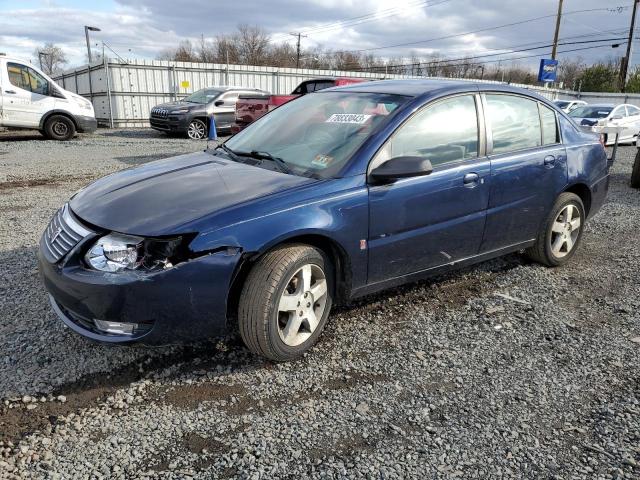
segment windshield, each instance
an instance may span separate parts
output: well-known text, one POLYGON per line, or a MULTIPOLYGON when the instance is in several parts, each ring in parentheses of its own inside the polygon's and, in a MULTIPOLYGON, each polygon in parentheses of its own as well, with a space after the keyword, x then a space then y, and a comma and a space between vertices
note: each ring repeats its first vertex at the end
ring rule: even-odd
POLYGON ((279 157, 285 162, 292 173, 313 176, 320 178, 328 178, 336 175, 355 152, 378 126, 385 123, 388 115, 410 98, 405 96, 374 93, 361 93, 336 91, 310 94, 287 103, 253 123, 249 127, 227 141, 225 145, 236 152, 250 152, 255 151, 266 152, 275 157, 279 157))
POLYGON ((553 102, 555 103, 554 104, 560 108, 563 109, 569 106, 571 102, 567 101, 557 100, 553 102))
POLYGON ((608 116, 612 111, 613 107, 601 106, 583 106, 577 108, 569 113, 570 117, 581 118, 604 118, 608 116))
POLYGON ((184 99, 185 102, 202 104, 209 103, 222 93, 220 90, 212 89, 204 89, 197 91, 192 94, 184 99))

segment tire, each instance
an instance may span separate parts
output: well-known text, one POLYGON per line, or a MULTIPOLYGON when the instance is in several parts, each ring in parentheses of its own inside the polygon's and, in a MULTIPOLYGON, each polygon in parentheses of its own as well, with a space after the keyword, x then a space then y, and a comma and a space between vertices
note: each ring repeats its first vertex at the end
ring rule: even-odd
POLYGON ((206 139, 208 134, 208 130, 207 126, 204 121, 197 119, 193 119, 190 123, 187 128, 187 137, 194 140, 199 140, 206 139))
POLYGON ((630 185, 633 188, 640 188, 640 149, 637 149, 637 151, 632 171, 630 185))
POLYGON ((75 134, 76 130, 73 121, 67 117, 62 115, 54 115, 49 117, 45 123, 44 129, 45 135, 49 139, 62 141, 71 139, 75 134))
POLYGON ((239 331, 247 348, 254 353, 278 362, 292 360, 300 357, 316 343, 326 324, 331 308, 334 289, 334 276, 333 267, 326 255, 318 249, 305 245, 289 245, 277 248, 261 257, 250 272, 244 284, 239 301, 238 316, 239 331), (322 280, 324 280, 324 294, 322 294, 322 280), (312 297, 315 290, 317 298, 312 297))
POLYGON ((544 222, 534 245, 526 250, 526 254, 533 260, 550 267, 560 266, 568 262, 575 253, 581 241, 586 217, 583 203, 579 196, 569 192, 565 192, 559 195, 552 209, 544 222), (566 217, 570 210, 569 223, 566 217))

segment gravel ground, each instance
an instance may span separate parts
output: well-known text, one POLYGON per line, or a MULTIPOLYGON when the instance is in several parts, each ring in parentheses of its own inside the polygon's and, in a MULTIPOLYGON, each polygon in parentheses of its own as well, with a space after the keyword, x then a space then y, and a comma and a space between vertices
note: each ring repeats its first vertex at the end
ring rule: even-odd
POLYGON ((439 278, 370 297, 335 312, 319 345, 299 363, 273 364, 251 356, 234 336, 190 346, 158 348, 121 348, 96 345, 66 330, 50 310, 38 279, 35 258, 37 239, 55 210, 78 188, 99 176, 151 160, 203 148, 205 144, 163 137, 145 130, 115 130, 58 143, 9 132, 0 135, 0 396, 0 477, 5 478, 487 478, 628 479, 640 477, 640 318, 639 253, 640 193, 627 187, 635 148, 622 146, 614 166, 608 203, 588 225, 582 245, 570 265, 549 270, 513 255, 439 278))

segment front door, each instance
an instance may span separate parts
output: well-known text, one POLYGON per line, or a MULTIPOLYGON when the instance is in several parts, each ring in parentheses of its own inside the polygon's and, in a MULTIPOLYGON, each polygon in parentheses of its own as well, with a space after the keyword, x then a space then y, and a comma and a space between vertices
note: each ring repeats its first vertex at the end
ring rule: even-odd
POLYGON ((54 107, 55 100, 50 94, 51 87, 47 79, 28 66, 13 62, 7 62, 6 65, 9 82, 3 86, 3 101, 4 123, 11 126, 28 127, 38 128, 43 114, 54 107))
POLYGON ((496 93, 485 96, 489 157, 491 161, 491 180, 490 197, 485 235, 481 251, 488 252, 515 245, 535 239, 541 227, 542 222, 567 181, 567 154, 560 138, 556 114, 554 110, 528 97, 496 93))
POLYGON ((374 283, 435 267, 477 254, 482 240, 489 195, 490 161, 482 154, 477 104, 479 96, 470 94, 450 97, 423 108, 400 127, 372 161, 370 170, 382 164, 388 159, 401 156, 420 156, 430 159, 434 171, 426 176, 398 180, 390 184, 369 186, 370 220, 369 225, 369 258, 368 283, 374 283))

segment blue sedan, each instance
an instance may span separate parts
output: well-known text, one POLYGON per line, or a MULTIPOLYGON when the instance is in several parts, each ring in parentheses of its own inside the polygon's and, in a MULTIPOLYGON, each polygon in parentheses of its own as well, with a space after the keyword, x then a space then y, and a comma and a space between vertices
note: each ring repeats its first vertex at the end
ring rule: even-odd
POLYGON ((295 359, 315 344, 324 329, 333 306, 390 287, 523 249, 532 259, 550 267, 562 265, 574 255, 582 238, 585 222, 601 208, 609 186, 608 158, 596 135, 580 131, 573 121, 546 99, 527 91, 507 86, 456 81, 405 80, 370 82, 313 93, 279 107, 222 145, 201 152, 158 161, 107 176, 84 188, 57 212, 41 238, 39 253, 40 270, 54 310, 69 328, 94 340, 112 343, 169 343, 206 338, 237 328, 249 350, 277 361, 295 359))

